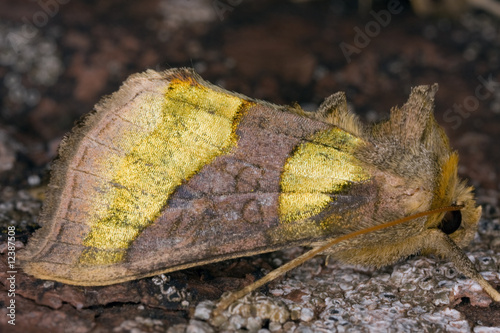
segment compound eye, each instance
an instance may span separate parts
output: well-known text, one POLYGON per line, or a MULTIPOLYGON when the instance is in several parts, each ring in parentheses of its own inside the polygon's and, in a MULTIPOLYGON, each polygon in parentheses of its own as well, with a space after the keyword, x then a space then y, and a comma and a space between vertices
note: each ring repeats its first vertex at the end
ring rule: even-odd
POLYGON ((445 215, 439 226, 439 229, 448 235, 454 233, 460 226, 462 221, 462 217, 461 213, 458 209, 457 211, 448 211, 445 215))

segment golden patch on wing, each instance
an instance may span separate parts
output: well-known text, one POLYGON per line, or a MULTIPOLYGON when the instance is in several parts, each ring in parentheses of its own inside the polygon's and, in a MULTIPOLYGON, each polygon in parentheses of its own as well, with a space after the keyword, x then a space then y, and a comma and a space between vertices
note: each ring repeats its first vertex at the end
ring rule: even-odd
POLYGON ((279 199, 280 215, 280 222, 285 224, 312 217, 324 210, 335 199, 332 195, 340 192, 352 183, 367 180, 371 177, 351 152, 364 141, 338 128, 333 128, 315 134, 308 140, 297 147, 295 151, 285 164, 280 183, 282 192, 279 199))
MULTIPOLYGON (((154 123, 154 129, 127 146, 132 148, 107 172, 111 180, 106 188, 96 194, 100 197, 95 202, 100 213, 91 224, 91 230, 83 240, 83 244, 86 248, 80 256, 79 263, 87 265, 116 263, 123 260, 127 249, 140 233, 154 221, 175 189, 216 157, 229 151, 236 143, 238 139, 235 131, 243 111, 250 103, 236 97, 209 89, 190 80, 174 79, 170 83, 164 96, 149 98, 149 108, 155 110, 154 119, 143 119, 139 117, 133 121, 154 123)), ((130 136, 124 135, 124 140, 136 138, 133 132, 130 136)))

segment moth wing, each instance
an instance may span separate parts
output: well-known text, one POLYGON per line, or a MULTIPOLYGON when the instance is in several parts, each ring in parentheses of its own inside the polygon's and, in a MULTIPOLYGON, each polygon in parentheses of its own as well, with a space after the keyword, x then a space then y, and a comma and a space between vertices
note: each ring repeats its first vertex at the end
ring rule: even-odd
POLYGON ((352 145, 361 144, 361 140, 329 124, 304 117, 292 112, 286 112, 272 105, 256 103, 243 117, 237 129, 238 143, 230 153, 217 158, 178 188, 169 200, 160 217, 136 239, 128 251, 129 265, 137 271, 143 271, 145 275, 150 275, 150 267, 161 269, 175 270, 226 259, 273 251, 297 245, 307 245, 347 233, 360 227, 356 223, 367 213, 367 209, 376 194, 367 174, 363 174, 362 167, 348 164, 353 162, 347 142, 352 139, 352 145))
POLYGON ((118 92, 97 106, 97 112, 86 118, 61 145, 60 158, 55 164, 47 201, 41 219, 42 227, 31 240, 22 256, 24 270, 38 277, 80 285, 105 285, 199 265, 220 260, 270 251, 295 245, 306 245, 318 240, 335 237, 337 232, 348 231, 349 226, 342 225, 342 216, 371 202, 373 193, 361 187, 369 185, 369 175, 364 174, 361 165, 350 155, 353 147, 362 144, 362 140, 326 122, 304 117, 280 107, 226 91, 205 82, 191 71, 180 69, 163 73, 149 72, 131 77, 118 92))

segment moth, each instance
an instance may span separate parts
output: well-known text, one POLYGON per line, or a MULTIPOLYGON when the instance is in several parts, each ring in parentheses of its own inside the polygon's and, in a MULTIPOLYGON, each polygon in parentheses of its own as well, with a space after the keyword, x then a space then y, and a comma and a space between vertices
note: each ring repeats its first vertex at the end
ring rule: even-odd
POLYGON ((344 93, 336 93, 326 99, 316 112, 305 112, 298 107, 280 106, 227 91, 205 81, 190 69, 174 69, 163 72, 150 71, 130 76, 117 93, 105 98, 61 142, 58 158, 52 163, 51 180, 39 222, 42 227, 36 231, 21 256, 23 271, 38 278, 85 286, 108 285, 223 260, 298 246, 313 247, 311 256, 321 252, 344 262, 379 267, 417 253, 439 255, 450 259, 459 271, 478 282, 495 301, 500 301, 500 294, 479 274, 461 248, 467 245, 475 234, 481 210, 476 204, 470 187, 457 177, 458 154, 450 148, 447 137, 433 116, 433 104, 438 85, 413 87, 408 101, 401 107, 392 108, 389 120, 368 126, 364 125, 348 109, 344 93), (407 221, 394 225, 384 225, 390 221, 407 221))

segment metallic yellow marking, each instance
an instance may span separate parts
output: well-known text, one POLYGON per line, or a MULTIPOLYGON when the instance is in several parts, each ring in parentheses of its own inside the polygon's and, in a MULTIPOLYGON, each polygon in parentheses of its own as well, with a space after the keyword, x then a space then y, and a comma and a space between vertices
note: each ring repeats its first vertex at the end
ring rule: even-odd
POLYGON ((334 200, 331 195, 340 192, 353 182, 360 182, 370 178, 358 161, 352 154, 353 150, 361 144, 361 140, 338 128, 334 128, 316 134, 306 142, 300 145, 289 159, 284 167, 280 183, 282 191, 279 198, 280 216, 280 221, 285 224, 315 216, 323 210, 334 200))
POLYGON ((319 214, 324 209, 325 209, 332 200, 331 196, 321 193, 282 193, 280 196, 280 205, 281 211, 288 209, 286 213, 285 220, 286 222, 300 220, 319 214), (293 210, 289 208, 293 206, 293 210))
POLYGON ((87 247, 80 257, 80 263, 89 265, 118 263, 123 260, 127 249, 143 230, 153 222, 175 189, 216 157, 229 151, 236 143, 238 138, 235 132, 243 111, 251 104, 237 97, 208 89, 192 81, 173 80, 170 84, 164 97, 146 98, 158 112, 154 115, 159 118, 150 122, 149 126, 151 131, 133 143, 132 147, 110 173, 109 187, 103 190, 102 197, 98 197, 97 211, 104 211, 92 224, 91 230, 82 243, 87 247))

